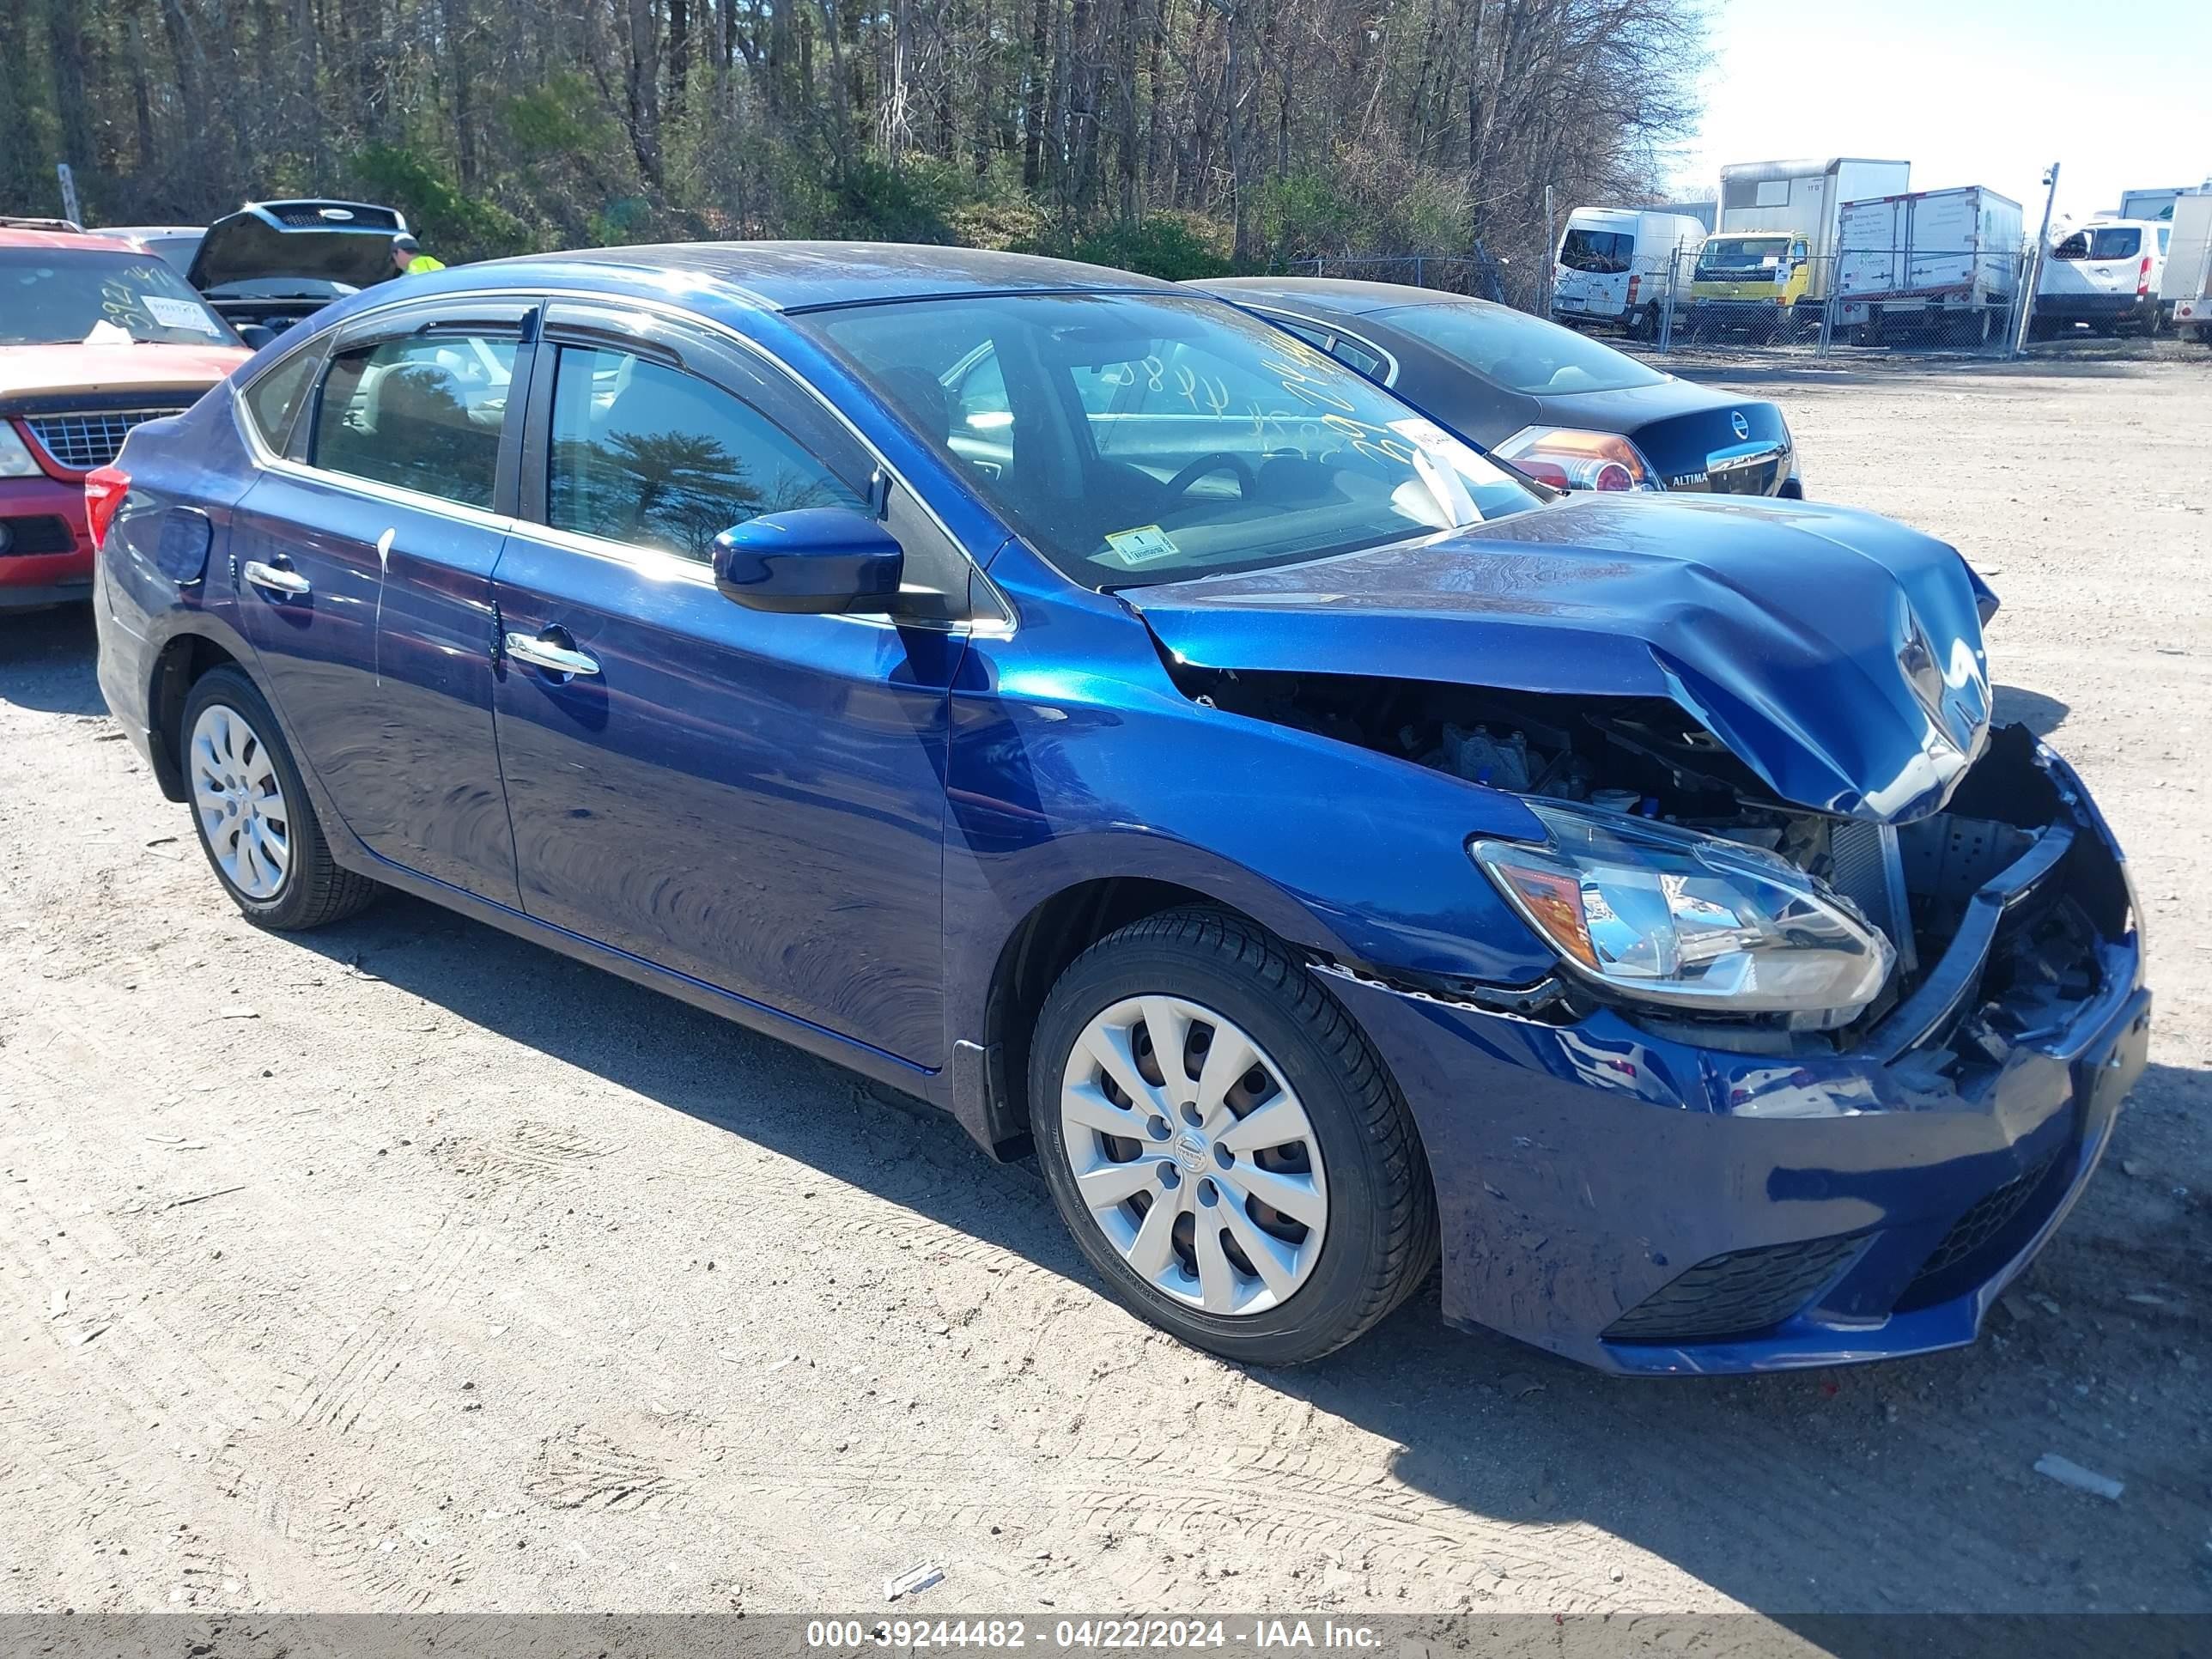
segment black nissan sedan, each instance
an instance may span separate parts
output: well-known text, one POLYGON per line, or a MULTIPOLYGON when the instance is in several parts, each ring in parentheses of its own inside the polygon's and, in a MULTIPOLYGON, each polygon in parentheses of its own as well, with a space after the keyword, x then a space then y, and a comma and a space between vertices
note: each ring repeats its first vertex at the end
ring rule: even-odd
POLYGON ((1538 481, 1566 489, 1677 491, 1802 498, 1799 455, 1782 413, 1771 402, 1735 398, 1665 374, 1587 336, 1502 305, 1425 289, 1358 281, 1259 277, 1213 280, 1193 284, 1294 332, 1538 481))

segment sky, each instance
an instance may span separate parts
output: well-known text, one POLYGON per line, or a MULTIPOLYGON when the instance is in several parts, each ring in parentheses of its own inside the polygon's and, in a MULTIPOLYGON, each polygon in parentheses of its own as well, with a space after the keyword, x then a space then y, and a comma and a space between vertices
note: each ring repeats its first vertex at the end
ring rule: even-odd
POLYGON ((1675 173, 1682 198, 1711 198, 1719 167, 1730 162, 1842 155, 1911 161, 1913 190, 1983 184, 2022 204, 2031 234, 2043 210, 2045 167, 2060 161, 2057 216, 2078 222, 2116 205, 2123 188, 2198 184, 2212 174, 2212 0, 1851 0, 1836 6, 1805 6, 1789 0, 1709 0, 1713 64, 1704 78, 1705 118, 1675 173))

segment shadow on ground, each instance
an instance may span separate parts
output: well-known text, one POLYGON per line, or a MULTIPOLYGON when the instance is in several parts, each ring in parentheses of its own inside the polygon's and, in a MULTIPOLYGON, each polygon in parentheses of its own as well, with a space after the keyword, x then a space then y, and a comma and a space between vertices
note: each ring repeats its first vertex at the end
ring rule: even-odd
POLYGON ((83 715, 105 714, 106 706, 94 678, 95 639, 90 607, 79 605, 15 614, 0 614, 0 702, 44 712, 83 715))
POLYGON ((2017 686, 2000 684, 1994 686, 1994 720, 1996 725, 2025 724, 2039 737, 2048 738, 2061 727, 2071 712, 2070 706, 2058 698, 2017 686))

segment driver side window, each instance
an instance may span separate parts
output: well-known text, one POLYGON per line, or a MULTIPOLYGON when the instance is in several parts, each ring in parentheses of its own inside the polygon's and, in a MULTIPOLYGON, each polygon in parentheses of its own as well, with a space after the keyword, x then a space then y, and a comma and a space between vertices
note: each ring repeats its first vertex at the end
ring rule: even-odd
POLYGON ((547 520, 553 527, 608 541, 656 550, 702 563, 711 562, 714 541, 723 531, 757 516, 810 507, 840 507, 866 511, 862 499, 781 427, 729 392, 680 369, 615 349, 562 345, 556 362, 548 464, 547 520))

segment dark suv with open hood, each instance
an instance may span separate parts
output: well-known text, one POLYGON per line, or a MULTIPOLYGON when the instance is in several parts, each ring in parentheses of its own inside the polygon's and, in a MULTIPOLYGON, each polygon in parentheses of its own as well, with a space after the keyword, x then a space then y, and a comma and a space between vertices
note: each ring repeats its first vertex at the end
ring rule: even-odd
POLYGON ((234 328, 255 325, 279 332, 330 303, 381 281, 392 274, 392 240, 408 230, 404 215, 388 206, 321 199, 298 199, 250 204, 209 226, 191 260, 187 279, 234 328))

